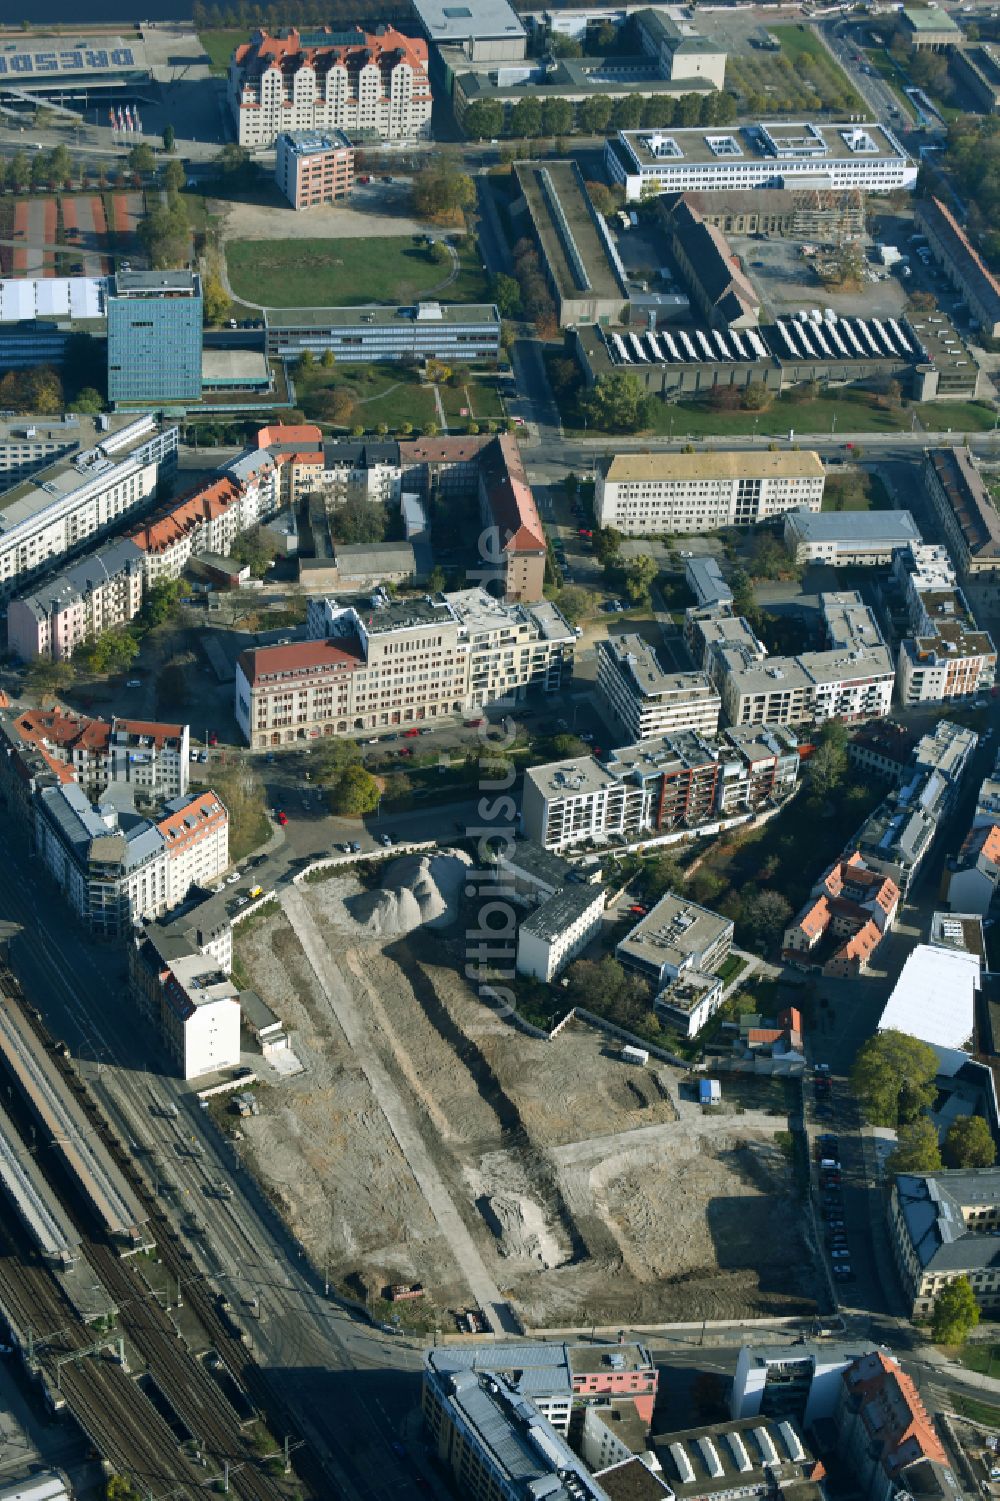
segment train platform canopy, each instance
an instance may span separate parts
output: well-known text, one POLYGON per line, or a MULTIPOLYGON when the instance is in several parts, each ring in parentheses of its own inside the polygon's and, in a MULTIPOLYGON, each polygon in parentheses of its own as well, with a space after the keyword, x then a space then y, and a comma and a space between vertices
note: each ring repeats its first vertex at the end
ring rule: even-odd
POLYGON ((81 39, 71 33, 49 36, 35 34, 0 40, 0 91, 5 85, 28 91, 34 88, 58 88, 70 81, 79 82, 108 83, 117 79, 148 77, 150 73, 143 42, 136 36, 125 38, 117 35, 91 36, 81 39))
POLYGON ((0 280, 0 324, 39 319, 97 320, 106 317, 106 278, 94 278, 82 277, 12 278, 0 280))

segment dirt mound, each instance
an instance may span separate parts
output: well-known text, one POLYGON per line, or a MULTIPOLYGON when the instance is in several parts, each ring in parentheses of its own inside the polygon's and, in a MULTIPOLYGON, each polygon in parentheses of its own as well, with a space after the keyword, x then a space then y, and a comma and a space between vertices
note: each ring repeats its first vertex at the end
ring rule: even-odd
POLYGON ((356 922, 373 938, 391 938, 405 935, 419 926, 444 927, 451 925, 458 918, 462 890, 471 861, 462 853, 444 855, 406 855, 395 861, 386 869, 382 888, 347 899, 345 906, 356 922))

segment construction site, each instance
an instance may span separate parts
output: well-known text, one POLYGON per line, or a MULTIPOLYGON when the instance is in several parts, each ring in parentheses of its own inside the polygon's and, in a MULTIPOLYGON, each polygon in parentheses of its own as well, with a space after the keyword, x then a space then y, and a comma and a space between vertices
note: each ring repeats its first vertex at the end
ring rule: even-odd
POLYGON ((654 1061, 640 1069, 620 1059, 620 1047, 602 1032, 573 1021, 552 1041, 527 1035, 479 999, 464 977, 468 908, 463 904, 464 856, 396 859, 368 886, 346 867, 284 889, 279 908, 235 936, 240 971, 286 1021, 304 1072, 258 1091, 260 1113, 239 1122, 241 1154, 315 1262, 344 1292, 373 1301, 398 1284, 422 1283, 424 1327, 454 1328, 464 1311, 509 1306, 521 1328, 809 1314, 817 1309, 822 1287, 801 1232, 801 1204, 786 1149, 788 1119, 772 1081, 741 1080, 738 1096, 704 1112, 682 1071, 654 1061))

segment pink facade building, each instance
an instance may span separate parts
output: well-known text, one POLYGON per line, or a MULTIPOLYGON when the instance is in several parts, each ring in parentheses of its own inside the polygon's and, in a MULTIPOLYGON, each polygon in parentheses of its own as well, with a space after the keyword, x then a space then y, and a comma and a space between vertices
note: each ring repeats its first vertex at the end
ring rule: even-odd
POLYGON ((277 137, 275 177, 278 186, 295 210, 302 210, 316 205, 334 202, 347 196, 354 185, 354 149, 346 135, 338 129, 326 132, 308 131, 287 131, 277 137))
POLYGON ((131 540, 122 540, 101 549, 60 573, 32 593, 12 601, 8 608, 8 647, 26 662, 45 656, 55 660, 68 660, 83 640, 134 619, 142 604, 144 567, 142 551, 131 540))

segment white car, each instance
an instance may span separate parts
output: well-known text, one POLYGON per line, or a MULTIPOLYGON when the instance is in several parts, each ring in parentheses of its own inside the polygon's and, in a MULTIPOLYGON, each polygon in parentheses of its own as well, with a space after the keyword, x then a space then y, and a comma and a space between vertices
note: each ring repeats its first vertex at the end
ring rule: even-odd
POLYGON ((236 884, 241 878, 241 873, 238 871, 234 871, 225 877, 226 884, 236 884))

